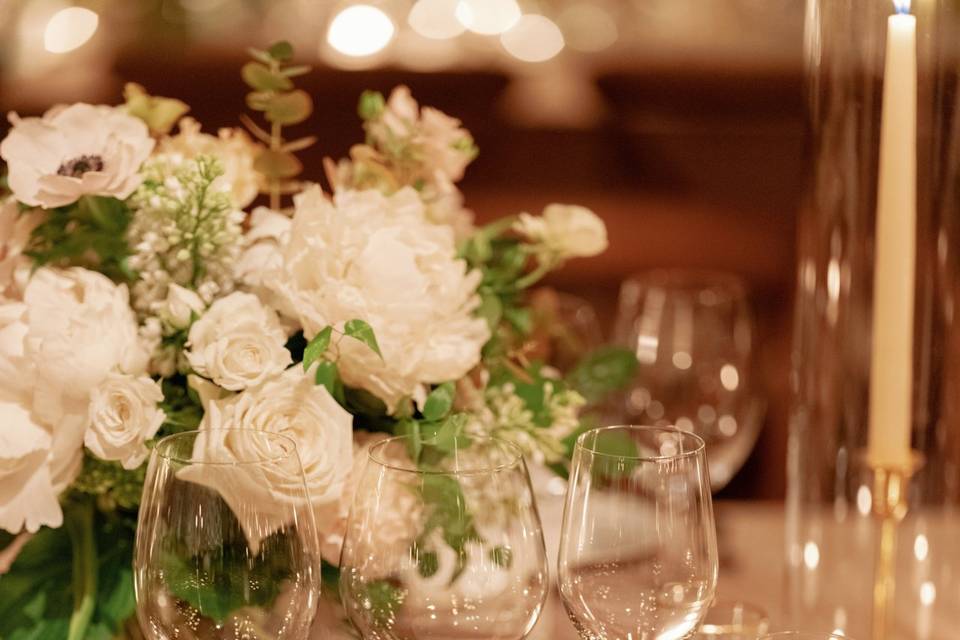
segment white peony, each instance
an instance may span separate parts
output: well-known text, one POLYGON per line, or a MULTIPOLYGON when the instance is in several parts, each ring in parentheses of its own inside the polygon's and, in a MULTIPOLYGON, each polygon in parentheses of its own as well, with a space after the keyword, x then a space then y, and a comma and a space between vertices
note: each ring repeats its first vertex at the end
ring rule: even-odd
POLYGON ((7 162, 9 186, 18 200, 32 206, 52 208, 71 204, 84 195, 112 196, 121 199, 127 198, 141 184, 139 169, 155 145, 144 122, 116 108, 79 103, 63 108, 50 109, 42 118, 20 118, 14 113, 10 117, 13 128, 0 145, 0 156, 7 162))
POLYGON ((178 330, 185 329, 191 325, 195 315, 199 316, 204 311, 205 305, 203 301, 197 293, 176 284, 170 284, 167 292, 167 296, 159 312, 160 319, 172 328, 178 330))
POLYGON ((32 261, 24 253, 34 229, 46 219, 46 213, 38 209, 21 212, 20 207, 15 199, 9 198, 0 203, 0 299, 18 299, 22 294, 22 287, 32 267, 32 261))
POLYGON ((236 391, 255 386, 280 373, 292 363, 291 355, 285 347, 286 335, 275 312, 266 306, 254 294, 235 292, 217 301, 191 327, 188 338, 186 357, 196 373, 209 379, 225 389, 236 391))
POLYGON ((539 218, 523 212, 515 226, 516 230, 532 241, 540 244, 539 250, 543 258, 551 262, 561 262, 569 258, 594 256, 603 252, 608 246, 608 241, 606 228, 602 220, 587 208, 574 205, 552 204, 547 206, 539 218))
POLYGON ((164 412, 157 407, 164 398, 159 384, 147 376, 134 376, 123 374, 110 374, 91 394, 89 413, 89 424, 84 440, 86 447, 95 455, 103 460, 120 461, 124 469, 134 469, 140 466, 148 454, 145 442, 154 437, 165 419, 164 412))
POLYGON ((117 369, 138 374, 146 364, 147 355, 139 340, 136 322, 128 305, 126 287, 117 286, 102 275, 82 269, 60 270, 42 267, 29 279, 22 301, 0 304, 0 417, 4 426, 0 439, 0 526, 16 534, 23 527, 34 532, 40 525, 60 526, 63 517, 56 496, 74 481, 81 468, 84 435, 88 422, 89 392, 117 369))
POLYGON ((228 399, 210 401, 199 429, 207 434, 196 443, 194 455, 212 461, 239 462, 263 459, 262 453, 255 450, 257 439, 246 437, 242 431, 222 431, 232 429, 267 431, 286 436, 296 443, 300 465, 282 459, 268 469, 258 469, 243 465, 224 468, 188 467, 179 473, 180 478, 210 487, 220 492, 239 518, 250 542, 254 545, 289 516, 291 503, 296 504, 303 495, 303 479, 313 508, 327 508, 339 500, 352 465, 352 416, 337 403, 322 385, 315 384, 312 375, 295 366, 259 387, 249 389, 228 399), (242 516, 245 504, 254 504, 267 521, 249 521, 242 516))
POLYGON ((223 164, 224 174, 216 181, 225 184, 231 195, 234 206, 241 209, 253 202, 260 190, 262 178, 260 173, 254 168, 255 159, 263 147, 253 141, 241 128, 221 128, 216 136, 202 133, 200 123, 193 118, 185 117, 178 122, 179 133, 175 136, 170 136, 161 140, 158 151, 163 154, 172 154, 181 156, 186 159, 193 159, 201 155, 216 156, 223 164))
POLYGON ((391 411, 404 396, 422 400, 426 385, 460 378, 480 361, 480 350, 490 336, 486 322, 472 314, 480 302, 477 290, 482 274, 468 271, 465 261, 457 259, 453 231, 448 227, 433 225, 424 219, 423 204, 413 188, 404 188, 388 198, 376 190, 338 192, 332 203, 315 187, 297 197, 292 231, 283 253, 283 267, 270 275, 270 286, 284 302, 282 309, 300 322, 308 339, 330 324, 341 330, 345 322, 358 317, 373 327, 383 358, 355 339, 344 339, 339 342, 339 368, 345 384, 366 389, 384 401, 391 411))
POLYGON ((36 423, 26 408, 20 403, 0 400, 0 421, 4 425, 0 432, 0 529, 16 534, 23 530, 35 532, 42 526, 58 527, 62 525, 63 517, 51 476, 51 469, 48 463, 51 451, 51 436, 49 430, 36 423))
POLYGON ((281 248, 288 240, 292 223, 289 217, 265 207, 258 207, 250 214, 249 231, 244 235, 242 252, 235 266, 236 278, 246 286, 258 292, 264 285, 264 277, 282 266, 283 258, 281 248))

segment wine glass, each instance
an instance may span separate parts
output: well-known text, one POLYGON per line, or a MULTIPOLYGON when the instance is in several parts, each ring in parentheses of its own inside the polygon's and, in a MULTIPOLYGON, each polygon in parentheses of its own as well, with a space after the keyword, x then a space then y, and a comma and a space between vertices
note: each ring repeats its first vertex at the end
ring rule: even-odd
POLYGON ((515 445, 493 438, 439 437, 423 440, 419 433, 385 440, 372 446, 351 507, 341 558, 341 598, 351 620, 367 640, 466 639, 519 640, 529 633, 539 616, 548 590, 547 565, 541 526, 522 453, 515 445))
POLYGON ((559 590, 568 615, 584 640, 687 639, 697 630, 715 594, 718 572, 716 536, 704 441, 694 434, 667 427, 612 426, 588 431, 577 439, 563 520, 559 564, 559 590))
POLYGON ((853 640, 849 637, 844 635, 839 635, 831 633, 810 632, 788 631, 784 631, 760 636, 759 640, 853 640))
POLYGON ((755 640, 758 636, 767 632, 769 627, 769 620, 766 612, 756 606, 744 602, 720 600, 714 602, 709 608, 696 637, 699 640, 755 640))
POLYGON ((707 442, 712 489, 717 491, 726 485, 745 462, 755 444, 763 419, 764 403, 755 392, 752 371, 754 325, 743 282, 734 275, 707 271, 655 270, 633 276, 622 283, 614 335, 614 342, 635 351, 638 363, 635 381, 619 400, 615 412, 625 421, 663 426, 669 425, 698 434, 707 442))
POLYGON ((282 435, 256 430, 226 429, 185 432, 161 439, 151 453, 139 516, 134 557, 134 581, 138 619, 149 640, 188 639, 299 640, 307 635, 318 601, 320 586, 320 556, 316 526, 295 442, 282 435))

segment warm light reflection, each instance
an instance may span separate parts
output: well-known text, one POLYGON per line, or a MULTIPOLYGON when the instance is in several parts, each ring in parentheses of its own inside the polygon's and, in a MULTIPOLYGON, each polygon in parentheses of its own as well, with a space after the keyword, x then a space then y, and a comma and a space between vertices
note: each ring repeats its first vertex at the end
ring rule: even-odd
POLYGON ((936 601, 937 591, 935 586, 931 581, 922 582, 920 589, 920 601, 925 606, 930 606, 936 601))
POLYGON ((501 42, 505 49, 517 59, 527 62, 541 62, 551 59, 561 52, 565 44, 564 37, 558 26, 548 18, 541 15, 531 14, 524 16, 511 28, 501 35, 501 42))
POLYGON ((80 7, 70 7, 62 9, 54 14, 47 23, 44 33, 44 46, 47 51, 53 53, 65 53, 77 49, 90 40, 98 28, 99 18, 97 13, 88 9, 80 7))
POLYGON ((720 380, 723 387, 730 392, 735 391, 739 385, 739 372, 735 365, 728 363, 722 366, 720 372, 720 380))
POLYGON ((457 18, 463 26, 473 32, 485 35, 495 35, 503 33, 518 23, 522 15, 519 6, 515 0, 459 0, 455 12, 457 18))
POLYGON ((618 37, 618 29, 615 21, 608 11, 602 7, 588 2, 582 2, 568 6, 561 12, 557 21, 563 32, 567 43, 571 48, 584 52, 596 52, 607 48, 614 44, 618 37))
POLYGON ((915 539, 913 548, 916 559, 922 562, 927 558, 929 551, 929 543, 927 537, 923 534, 918 534, 915 539))
POLYGON ((820 553, 818 545, 814 541, 809 541, 804 545, 803 554, 803 561, 808 570, 813 570, 818 567, 820 560, 820 553))
POLYGON ((692 365, 692 357, 687 351, 676 351, 672 357, 672 361, 675 367, 682 370, 689 369, 692 365))
POLYGON ((456 37, 465 31, 465 27, 457 17, 456 12, 459 0, 418 0, 413 6, 408 16, 408 22, 412 29, 422 36, 431 39, 447 39, 456 37))
POLYGON ((869 515, 872 507, 872 495, 870 489, 865 485, 861 485, 858 489, 856 495, 856 502, 859 513, 864 516, 869 515))
POLYGON ((911 8, 911 0, 893 0, 893 4, 895 9, 897 13, 904 14, 909 13, 911 8))
POLYGON ((335 16, 330 24, 327 35, 328 42, 333 49, 347 56, 358 57, 373 55, 386 47, 394 37, 395 29, 393 22, 382 10, 370 5, 359 4, 347 7, 335 16))

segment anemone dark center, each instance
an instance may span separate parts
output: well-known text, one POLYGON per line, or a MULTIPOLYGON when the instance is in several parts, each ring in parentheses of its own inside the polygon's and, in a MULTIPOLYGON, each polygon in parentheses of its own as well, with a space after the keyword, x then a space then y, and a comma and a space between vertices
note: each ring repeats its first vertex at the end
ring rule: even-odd
POLYGON ((104 166, 103 159, 98 155, 83 155, 64 162, 60 166, 57 171, 58 175, 74 177, 82 177, 83 174, 89 171, 101 171, 104 166))

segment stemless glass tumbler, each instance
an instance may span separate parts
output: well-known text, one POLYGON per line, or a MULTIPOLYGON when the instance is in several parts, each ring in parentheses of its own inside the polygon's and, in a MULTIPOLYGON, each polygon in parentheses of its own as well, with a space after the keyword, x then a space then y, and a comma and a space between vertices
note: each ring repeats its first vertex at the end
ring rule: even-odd
POLYGON ((419 435, 389 438, 372 446, 352 504, 341 559, 340 593, 348 615, 366 640, 440 640, 449 639, 520 640, 530 632, 539 616, 548 590, 547 565, 541 526, 522 453, 515 445, 492 438, 440 437, 422 441, 419 435))
POLYGON ((134 560, 137 612, 142 630, 149 640, 188 638, 196 640, 300 640, 306 637, 318 602, 320 586, 320 558, 316 526, 294 440, 280 435, 256 430, 226 429, 181 433, 161 440, 150 455, 139 519, 134 560))
POLYGON ((704 442, 697 435, 671 428, 618 426, 593 430, 581 435, 576 444, 563 521, 559 567, 560 596, 571 620, 584 640, 682 639, 690 637, 700 625, 715 595, 718 572, 716 536, 704 442))

